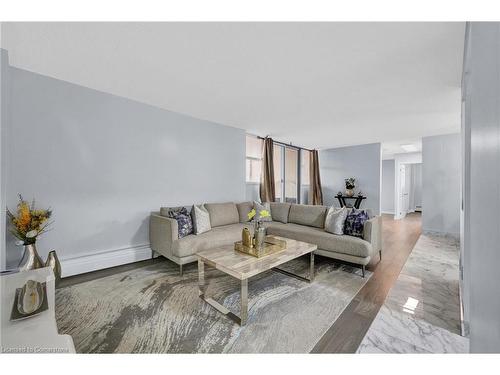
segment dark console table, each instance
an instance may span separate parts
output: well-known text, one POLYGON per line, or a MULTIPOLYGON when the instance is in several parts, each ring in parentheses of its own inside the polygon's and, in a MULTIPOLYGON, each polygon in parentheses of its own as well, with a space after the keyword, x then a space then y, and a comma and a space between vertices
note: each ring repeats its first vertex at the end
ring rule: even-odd
POLYGON ((351 196, 337 195, 336 197, 338 200, 341 207, 353 207, 357 209, 359 209, 362 201, 363 200, 367 198, 364 196, 351 196), (350 199, 355 200, 354 204, 351 206, 350 206, 346 203, 346 199, 350 199))

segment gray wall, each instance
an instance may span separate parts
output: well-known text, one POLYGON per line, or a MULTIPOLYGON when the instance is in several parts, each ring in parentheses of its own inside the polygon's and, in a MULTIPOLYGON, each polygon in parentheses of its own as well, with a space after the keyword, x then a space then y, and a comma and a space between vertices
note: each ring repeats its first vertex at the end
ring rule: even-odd
MULTIPOLYGON (((14 209, 16 204, 16 195, 19 191, 27 198, 36 197, 41 207, 50 206, 54 212, 53 230, 40 240, 38 248, 43 257, 52 248, 57 249, 61 258, 70 258, 112 250, 132 248, 149 243, 148 227, 149 213, 163 205, 187 205, 204 202, 241 201, 245 199, 245 134, 243 130, 204 121, 11 67, 11 96, 12 120, 9 125, 11 134, 8 141, 12 145, 8 167, 7 204, 14 209)), ((22 251, 9 241, 10 264, 15 264, 22 251)))
POLYGON ((445 135, 426 137, 422 138, 422 157, 423 161, 422 170, 422 183, 423 187, 422 202, 422 226, 424 232, 439 233, 451 235, 458 238, 460 231, 460 191, 461 177, 460 162, 461 158, 460 149, 460 134, 451 134, 445 135))
POLYGON ((9 94, 10 90, 9 85, 9 73, 8 56, 6 51, 0 48, 0 126, 0 163, 1 167, 0 186, 0 270, 6 269, 6 251, 5 246, 6 224, 6 196, 7 156, 7 125, 9 118, 9 94))
POLYGON ((422 207, 422 164, 411 164, 411 186, 410 205, 410 209, 414 210, 417 207, 422 207))
POLYGON ((367 198, 363 203, 362 208, 372 208, 376 214, 380 214, 381 180, 381 143, 363 145, 321 150, 319 154, 319 161, 324 203, 326 205, 339 204, 335 197, 338 191, 345 192, 345 184, 344 179, 350 177, 356 178, 357 183, 356 194, 360 189, 367 198))
POLYGON ((395 191, 395 162, 392 158, 392 160, 382 160, 382 177, 381 200, 381 211, 388 213, 394 213, 395 191))
POLYGON ((464 302, 469 305, 470 335, 470 352, 481 352, 500 353, 500 301, 498 288, 500 282, 499 264, 500 260, 500 111, 500 23, 479 23, 473 22, 468 29, 467 36, 464 82, 464 105, 463 128, 464 134, 471 136, 464 139, 464 170, 465 174, 464 193, 465 240, 464 281, 467 287, 464 302))

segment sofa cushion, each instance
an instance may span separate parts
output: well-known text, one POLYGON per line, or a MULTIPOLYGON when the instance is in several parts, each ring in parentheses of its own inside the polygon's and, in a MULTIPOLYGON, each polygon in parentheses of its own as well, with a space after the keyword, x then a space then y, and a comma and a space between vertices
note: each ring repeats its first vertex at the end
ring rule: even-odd
POLYGON ((215 248, 220 246, 233 244, 235 242, 241 240, 242 229, 246 226, 243 224, 238 223, 229 225, 216 227, 209 231, 198 235, 189 235, 183 238, 173 241, 172 246, 172 252, 174 256, 180 257, 184 257, 193 255, 200 251, 215 248))
POLYGON ((226 203, 209 203, 205 204, 205 208, 209 211, 210 216, 211 228, 215 227, 239 223, 239 216, 236 204, 232 202, 226 203))
POLYGON ((178 225, 178 238, 182 238, 192 233, 193 233, 193 227, 191 215, 185 207, 183 207, 178 210, 168 210, 168 217, 176 220, 178 225))
POLYGON ((343 235, 344 224, 347 216, 347 208, 344 207, 340 208, 336 208, 332 206, 328 211, 326 215, 325 222, 325 231, 334 234, 339 235, 343 235))
MULTIPOLYGON (((365 208, 367 209, 363 209, 368 216, 368 219, 371 219, 375 217, 377 215, 375 215, 373 210, 369 208, 365 208)), ((356 208, 351 207, 346 209, 348 214, 352 212, 350 211, 356 210, 356 208)))
POLYGON ((364 225, 368 218, 368 214, 364 210, 360 210, 353 208, 348 214, 345 221, 344 230, 344 234, 348 235, 363 238, 364 225))
POLYGON ((290 203, 271 202, 270 204, 272 220, 277 221, 283 223, 288 223, 288 218, 291 205, 290 203))
POLYGON ((268 222, 272 221, 272 214, 271 207, 269 202, 264 202, 262 203, 255 201, 252 203, 254 204, 254 208, 256 212, 254 219, 263 222, 268 222), (260 213, 263 211, 267 211, 269 215, 270 216, 262 217, 261 218, 260 213))
POLYGON ((318 249, 336 252, 364 258, 371 255, 372 251, 372 247, 370 243, 360 238, 349 236, 340 236, 329 233, 320 228, 300 225, 291 223, 285 224, 272 222, 267 227, 268 234, 276 235, 314 244, 318 246, 318 249))
POLYGON ((327 209, 328 208, 324 206, 310 205, 292 204, 289 213, 288 222, 298 224, 314 227, 320 228, 324 228, 325 217, 327 209))
POLYGON ((210 220, 210 216, 204 205, 193 205, 191 212, 191 215, 193 223, 193 234, 198 235, 211 230, 210 220))
POLYGON ((253 208, 253 202, 249 201, 247 202, 238 203, 237 206, 238 211, 239 215, 239 222, 242 223, 248 222, 251 220, 248 218, 248 214, 253 208))
POLYGON ((159 214, 162 216, 167 217, 169 217, 169 212, 174 211, 179 211, 183 208, 186 208, 186 210, 190 211, 191 207, 187 208, 189 207, 177 206, 179 207, 161 207, 160 210, 159 214))

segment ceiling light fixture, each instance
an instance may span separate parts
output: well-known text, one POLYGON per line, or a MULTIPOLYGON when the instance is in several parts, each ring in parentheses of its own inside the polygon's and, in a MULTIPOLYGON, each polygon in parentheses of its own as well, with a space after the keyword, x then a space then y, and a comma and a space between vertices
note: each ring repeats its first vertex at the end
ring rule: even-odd
POLYGON ((418 149, 415 145, 411 144, 404 144, 406 145, 401 145, 401 148, 406 152, 413 152, 418 151, 418 149))

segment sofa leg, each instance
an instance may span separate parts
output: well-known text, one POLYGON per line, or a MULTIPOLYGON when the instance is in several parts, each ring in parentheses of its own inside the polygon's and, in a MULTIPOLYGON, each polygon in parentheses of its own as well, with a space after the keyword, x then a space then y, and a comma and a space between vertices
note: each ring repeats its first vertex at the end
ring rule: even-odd
POLYGON ((380 248, 379 253, 379 258, 381 262, 382 259, 382 251, 380 248))
POLYGON ((365 278, 365 265, 362 265, 362 277, 365 278))
POLYGON ((183 266, 181 263, 179 266, 179 274, 182 278, 183 274, 183 266))

